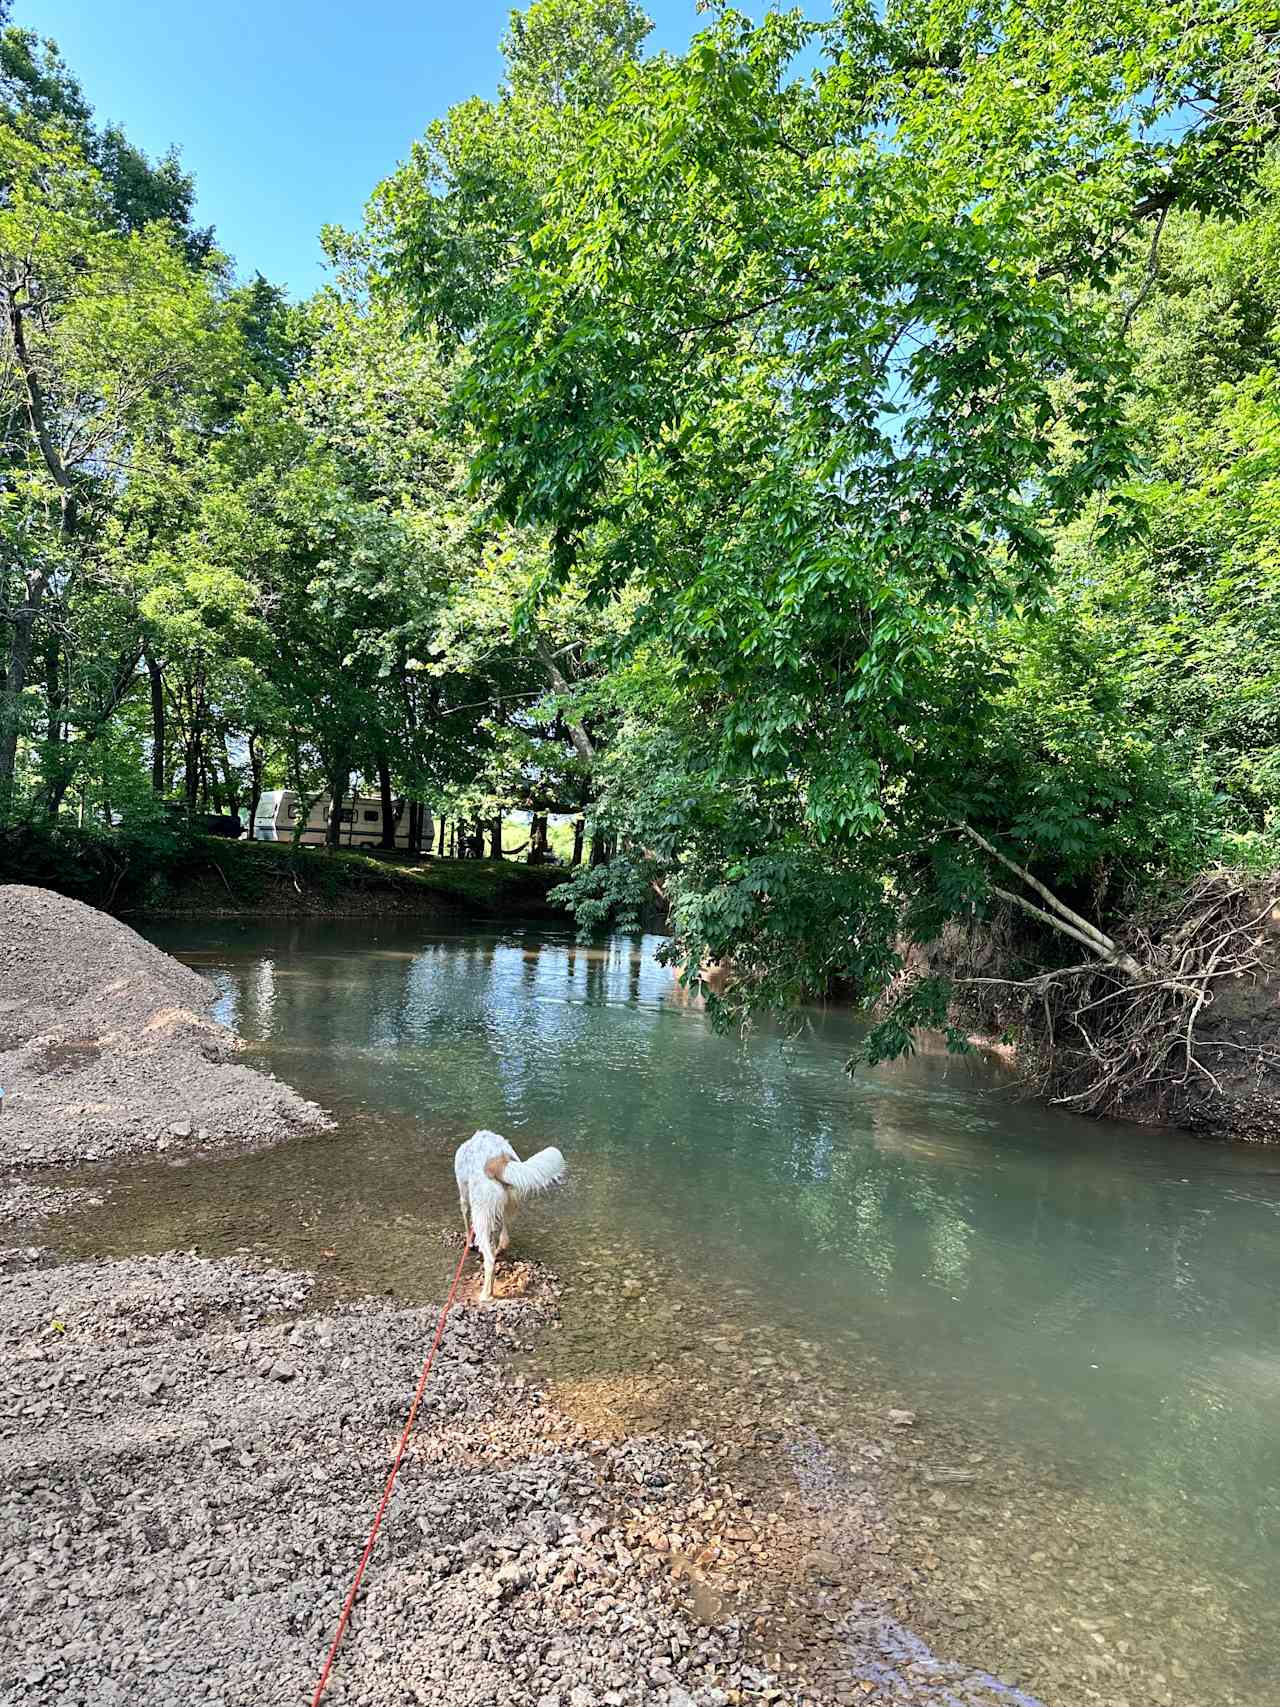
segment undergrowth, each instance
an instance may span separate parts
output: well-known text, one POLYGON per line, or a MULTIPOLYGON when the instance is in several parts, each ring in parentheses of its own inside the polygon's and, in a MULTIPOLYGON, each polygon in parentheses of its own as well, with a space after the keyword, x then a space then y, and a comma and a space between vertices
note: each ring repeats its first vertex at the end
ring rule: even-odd
POLYGON ((546 893, 564 878, 561 870, 502 861, 413 860, 407 856, 292 846, 286 843, 240 842, 195 834, 180 822, 113 829, 20 824, 0 832, 0 882, 42 886, 120 915, 172 912, 283 912, 334 913, 373 910, 473 910, 485 914, 540 915, 557 910, 546 893))

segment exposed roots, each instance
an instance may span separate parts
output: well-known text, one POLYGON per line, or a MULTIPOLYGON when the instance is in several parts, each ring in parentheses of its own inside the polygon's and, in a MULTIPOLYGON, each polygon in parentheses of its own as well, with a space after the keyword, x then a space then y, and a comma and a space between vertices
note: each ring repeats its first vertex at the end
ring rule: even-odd
POLYGON ((1029 1091, 1080 1112, 1172 1120, 1195 1125, 1215 1125, 1213 1104, 1222 1104, 1227 1073, 1238 1087, 1242 1069, 1260 1085, 1265 1075, 1280 1074, 1280 1026, 1265 1025, 1259 1038, 1249 1038, 1249 1025, 1237 1023, 1230 1038, 1221 1034, 1213 1010, 1229 995, 1280 980, 1280 885, 1260 886, 1256 877, 1216 870, 1131 925, 1120 963, 1089 962, 1049 970, 1024 979, 959 978, 959 986, 1001 986, 1022 1013, 1020 1057, 1029 1091))

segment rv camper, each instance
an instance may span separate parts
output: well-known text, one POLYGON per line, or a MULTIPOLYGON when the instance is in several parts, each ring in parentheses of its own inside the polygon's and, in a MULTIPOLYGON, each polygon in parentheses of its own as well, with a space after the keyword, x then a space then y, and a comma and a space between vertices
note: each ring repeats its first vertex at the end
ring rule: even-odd
MULTIPOLYGON (((375 848, 382 839, 382 812, 379 797, 354 794, 345 798, 339 813, 339 846, 375 848)), ((259 801, 253 827, 254 839, 268 841, 292 841, 299 818, 306 807, 293 790, 265 791, 259 801)), ((322 796, 311 805, 300 839, 304 845, 318 846, 326 842, 331 813, 329 796, 322 796)), ((409 802, 399 798, 395 803, 396 848, 407 849, 409 840, 409 802)), ((433 830, 431 812, 423 807, 423 847, 430 849, 433 830)))

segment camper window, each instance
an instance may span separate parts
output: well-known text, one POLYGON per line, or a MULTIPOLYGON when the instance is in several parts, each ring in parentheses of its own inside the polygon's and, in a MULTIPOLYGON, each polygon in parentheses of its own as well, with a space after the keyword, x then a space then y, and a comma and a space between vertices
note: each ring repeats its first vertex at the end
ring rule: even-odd
POLYGON ((363 814, 365 822, 376 822, 380 814, 375 810, 366 809, 363 814))
POLYGON ((354 820, 354 814, 353 809, 347 808, 342 808, 339 812, 338 816, 341 823, 346 824, 351 824, 354 820))

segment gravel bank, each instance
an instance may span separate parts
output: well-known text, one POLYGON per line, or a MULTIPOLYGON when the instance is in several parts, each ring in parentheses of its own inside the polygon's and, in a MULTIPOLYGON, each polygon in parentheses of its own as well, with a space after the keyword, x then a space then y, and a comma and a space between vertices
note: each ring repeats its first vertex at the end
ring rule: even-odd
MULTIPOLYGON (((309 1701, 434 1324, 436 1309, 367 1301, 312 1313, 312 1276, 189 1254, 61 1263, 46 1245, 0 1247, 0 1707, 252 1706, 309 1701)), ((872 1698, 917 1707, 1040 1707, 987 1675, 940 1662, 898 1622, 908 1608, 890 1519, 866 1474, 790 1436, 763 1468, 753 1421, 709 1439, 662 1416, 638 1431, 607 1383, 595 1383, 601 1414, 560 1407, 511 1366, 558 1314, 556 1283, 527 1264, 513 1265, 499 1305, 455 1312, 328 1700, 378 1707, 483 1703, 504 1707, 719 1707, 752 1702, 843 1707, 872 1698)), ((207 1017, 213 988, 112 919, 40 889, 0 887, 0 1079, 7 1091, 0 1150, 1 1221, 32 1223, 89 1194, 32 1181, 38 1166, 241 1139, 270 1140, 327 1118, 283 1085, 233 1062, 236 1040, 207 1017)), ((889 1409, 864 1452, 882 1464, 915 1418, 889 1409)), ((625 1309, 634 1289, 611 1273, 608 1298, 625 1309)), ((742 1377, 758 1404, 772 1389, 756 1370, 742 1377)))
POLYGON ((6 1091, 0 1129, 0 1217, 16 1218, 26 1211, 14 1202, 5 1214, 5 1171, 233 1141, 273 1141, 300 1127, 324 1127, 325 1114, 274 1078, 236 1063, 236 1037, 207 1016, 217 994, 206 980, 155 948, 120 922, 74 900, 24 885, 0 886, 0 1085, 6 1091))
MULTIPOLYGON (((4 1707, 284 1703, 307 1701, 359 1552, 435 1312, 358 1304, 329 1315, 303 1315, 311 1277, 176 1255, 11 1271, 0 1292, 4 1401, 0 1426, 0 1700, 4 1707)), ((874 1607, 839 1605, 817 1576, 806 1594, 807 1660, 770 1662, 770 1637, 750 1606, 752 1574, 783 1569, 797 1544, 784 1505, 767 1511, 734 1486, 734 1454, 698 1436, 592 1440, 503 1363, 555 1314, 554 1284, 526 1270, 529 1296, 483 1310, 466 1304, 452 1319, 362 1599, 327 1699, 376 1707, 415 1703, 553 1707, 724 1707, 733 1702, 1010 1702, 923 1653, 907 1654, 883 1685, 855 1675, 854 1660, 884 1645, 874 1607), (709 1552, 739 1561, 716 1590, 701 1567, 709 1552)))

